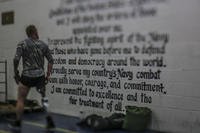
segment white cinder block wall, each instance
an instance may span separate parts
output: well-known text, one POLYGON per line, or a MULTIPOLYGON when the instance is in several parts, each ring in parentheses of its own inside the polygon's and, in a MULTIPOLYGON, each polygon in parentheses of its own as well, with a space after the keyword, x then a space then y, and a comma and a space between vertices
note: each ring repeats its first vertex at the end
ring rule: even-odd
MULTIPOLYGON (((62 58, 68 60, 73 58, 98 59, 102 59, 106 61, 109 59, 114 59, 133 56, 140 60, 152 58, 158 56, 164 58, 164 63, 166 67, 158 68, 160 67, 128 66, 121 67, 113 66, 104 66, 108 70, 117 70, 118 68, 133 72, 133 79, 129 80, 124 78, 120 78, 121 89, 116 90, 108 87, 107 89, 113 92, 123 94, 122 109, 120 112, 124 112, 124 106, 129 105, 146 106, 152 109, 153 114, 150 128, 171 133, 200 133, 200 77, 200 27, 200 0, 148 0, 138 7, 149 8, 153 7, 157 12, 155 16, 137 17, 129 19, 120 19, 116 21, 101 21, 93 23, 62 25, 56 25, 56 20, 69 18, 71 19, 78 14, 56 16, 52 18, 49 18, 50 11, 59 8, 74 9, 78 4, 78 0, 74 0, 70 5, 70 0, 11 0, 9 1, 0 1, 0 13, 13 10, 15 13, 15 22, 11 25, 0 26, 0 60, 8 60, 8 90, 10 99, 16 99, 16 90, 17 86, 13 79, 13 66, 12 62, 16 46, 18 42, 26 37, 24 30, 28 24, 35 24, 38 28, 39 34, 41 39, 48 43, 48 39, 65 39, 73 36, 72 29, 78 27, 108 25, 120 25, 124 29, 120 32, 126 37, 132 33, 139 33, 147 36, 149 32, 168 33, 169 41, 166 45, 164 55, 159 54, 150 56, 143 54, 133 54, 109 55, 102 54, 93 56, 85 55, 59 55, 53 54, 54 58, 62 58), (126 100, 126 95, 138 93, 138 100, 143 91, 129 90, 124 89, 123 85, 125 82, 136 83, 144 82, 153 84, 162 83, 167 94, 150 92, 143 92, 152 98, 152 103, 143 103, 139 100, 135 102, 126 100), (148 72, 149 68, 153 71, 161 70, 160 79, 156 80, 150 79, 136 79, 135 74, 140 71, 144 71, 148 72)), ((66 88, 70 88, 74 89, 78 86, 68 84, 50 83, 48 85, 49 90, 47 91, 50 103, 50 108, 52 112, 78 116, 81 110, 86 112, 97 113, 107 115, 117 111, 113 109, 110 113, 106 106, 111 100, 107 99, 103 99, 105 105, 103 109, 99 109, 92 107, 82 106, 78 103, 75 105, 70 104, 69 97, 73 95, 57 93, 52 94, 53 86, 61 88, 62 92, 66 88)), ((115 43, 112 45, 106 43, 102 46, 93 44, 90 46, 84 45, 83 43, 70 45, 53 45, 49 43, 50 49, 60 48, 66 50, 72 48, 90 48, 94 47, 99 48, 107 47, 111 46, 117 48, 122 48, 127 47, 131 48, 134 46, 142 47, 145 43, 129 43, 124 41, 123 43, 115 43)), ((126 2, 130 1, 134 2, 135 0, 120 1, 126 4, 117 10, 117 8, 108 9, 85 13, 79 13, 79 15, 107 14, 113 11, 120 11, 129 12, 134 8, 129 6, 126 2)), ((63 65, 55 64, 54 68, 66 67, 68 69, 76 68, 81 70, 86 69, 92 70, 93 69, 101 70, 102 68, 94 65, 92 66, 68 65, 67 63, 63 65)), ((103 80, 110 84, 111 80, 106 77, 94 77, 86 78, 85 76, 71 75, 67 73, 66 78, 79 78, 84 80, 91 79, 103 80)), ((81 5, 109 2, 106 0, 99 1, 97 0, 83 0, 81 5)), ((102 101, 96 97, 80 96, 72 96, 76 99, 90 99, 96 101, 102 101)), ((39 94, 33 89, 28 98, 40 100, 39 94)), ((109 32, 107 33, 94 33, 91 35, 104 36, 104 39, 115 33, 109 32)), ((106 89, 97 89, 94 87, 88 87, 88 90, 99 91, 106 92, 106 89)), ((57 78, 62 77, 62 74, 53 73, 52 77, 57 78)), ((113 100, 114 105, 120 101, 113 100)), ((82 89, 87 87, 83 84, 82 89)))

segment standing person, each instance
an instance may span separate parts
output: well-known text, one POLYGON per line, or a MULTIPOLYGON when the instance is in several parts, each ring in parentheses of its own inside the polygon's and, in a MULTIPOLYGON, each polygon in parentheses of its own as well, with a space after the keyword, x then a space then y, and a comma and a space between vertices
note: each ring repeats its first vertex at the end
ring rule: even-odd
MULTIPOLYGON (((17 47, 16 52, 14 59, 14 71, 15 77, 14 75, 15 80, 18 85, 18 94, 16 108, 16 121, 10 125, 15 128, 20 129, 21 125, 22 117, 21 119, 24 109, 24 103, 31 87, 35 87, 39 91, 43 98, 45 97, 45 82, 49 80, 49 79, 53 64, 53 60, 52 56, 48 47, 43 41, 39 40, 37 29, 34 25, 30 25, 26 27, 26 33, 28 38, 20 42, 17 47), (22 57, 23 68, 21 76, 19 74, 18 68, 21 57, 22 57), (46 77, 45 76, 44 62, 45 58, 49 61, 48 62, 46 77)), ((47 128, 54 128, 55 126, 50 116, 46 116, 47 122, 47 128)))

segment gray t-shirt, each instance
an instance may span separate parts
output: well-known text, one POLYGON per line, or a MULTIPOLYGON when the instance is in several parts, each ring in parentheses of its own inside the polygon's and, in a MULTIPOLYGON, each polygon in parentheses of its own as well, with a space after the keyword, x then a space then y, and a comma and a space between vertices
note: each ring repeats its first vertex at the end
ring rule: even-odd
POLYGON ((23 65, 23 69, 22 73, 24 76, 33 77, 39 77, 44 75, 44 58, 45 56, 49 63, 53 64, 53 59, 49 49, 47 45, 43 42, 39 40, 34 40, 30 38, 28 38, 18 44, 16 52, 14 59, 15 61, 16 59, 19 63, 21 56, 22 58, 23 65))

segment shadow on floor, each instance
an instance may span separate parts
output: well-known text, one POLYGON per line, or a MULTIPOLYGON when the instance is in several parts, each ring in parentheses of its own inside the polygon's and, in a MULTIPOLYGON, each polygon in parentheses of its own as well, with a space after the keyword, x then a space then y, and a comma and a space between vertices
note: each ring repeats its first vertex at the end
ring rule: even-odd
POLYGON ((0 133, 159 133, 161 132, 152 131, 136 132, 132 132, 126 131, 122 129, 118 130, 114 130, 98 131, 94 131, 86 127, 81 127, 77 126, 77 123, 80 122, 80 119, 76 117, 63 115, 56 114, 52 114, 52 116, 56 125, 56 129, 53 131, 47 131, 46 129, 45 114, 40 112, 36 112, 38 113, 26 113, 24 116, 21 131, 17 131, 9 129, 8 125, 9 123, 9 121, 0 116, 0 133))

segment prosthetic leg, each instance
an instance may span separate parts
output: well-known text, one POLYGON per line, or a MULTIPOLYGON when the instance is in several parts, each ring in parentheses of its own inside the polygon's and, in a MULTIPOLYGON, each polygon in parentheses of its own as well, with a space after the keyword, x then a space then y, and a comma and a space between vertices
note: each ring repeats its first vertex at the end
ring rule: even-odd
POLYGON ((48 102, 48 98, 46 96, 46 90, 45 86, 41 88, 37 88, 37 90, 41 95, 42 98, 41 99, 42 106, 44 110, 46 117, 45 115, 46 119, 46 123, 47 125, 46 126, 47 130, 51 130, 55 128, 55 125, 53 120, 49 112, 48 111, 48 106, 49 106, 48 102))

